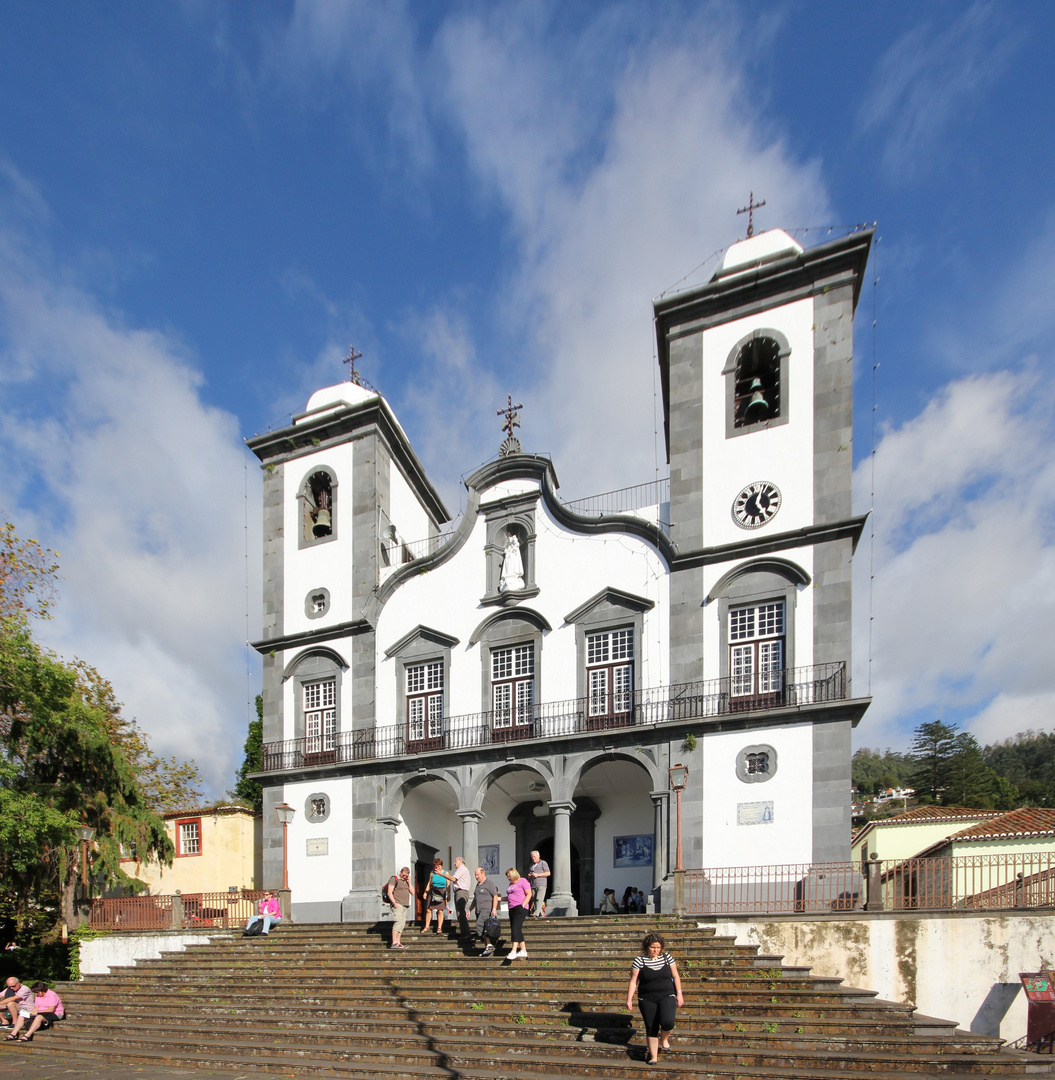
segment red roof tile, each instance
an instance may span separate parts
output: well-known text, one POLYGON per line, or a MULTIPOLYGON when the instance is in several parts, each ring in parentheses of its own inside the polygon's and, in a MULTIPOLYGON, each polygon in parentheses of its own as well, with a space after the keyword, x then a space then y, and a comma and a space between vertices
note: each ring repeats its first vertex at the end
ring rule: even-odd
POLYGON ((886 821, 901 822, 943 820, 954 820, 966 818, 977 818, 996 817, 1000 812, 994 811, 932 805, 923 805, 889 819, 886 821))
POLYGON ((949 841, 973 841, 993 839, 1003 839, 1055 835, 1055 809, 1025 807, 1010 812, 1006 812, 965 829, 949 837, 949 841))

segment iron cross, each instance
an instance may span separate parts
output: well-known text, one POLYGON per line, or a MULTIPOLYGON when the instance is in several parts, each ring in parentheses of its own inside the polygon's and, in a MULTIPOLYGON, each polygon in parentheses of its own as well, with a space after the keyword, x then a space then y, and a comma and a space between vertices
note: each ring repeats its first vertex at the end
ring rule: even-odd
POLYGON ((748 205, 737 210, 737 215, 747 212, 749 213, 749 223, 747 233, 747 238, 753 237, 753 210, 767 205, 765 199, 756 204, 753 199, 753 191, 751 191, 749 197, 749 201, 748 205))
POLYGON ((520 426, 517 410, 523 408, 523 404, 512 405, 511 399, 511 395, 507 393, 507 407, 496 409, 497 415, 505 415, 506 421, 503 425, 503 430, 507 431, 508 437, 513 439, 513 429, 520 426))
POLYGON ((361 385, 359 372, 356 368, 355 363, 362 356, 361 352, 357 351, 353 345, 349 345, 349 355, 341 362, 349 364, 349 378, 351 382, 357 385, 361 385))

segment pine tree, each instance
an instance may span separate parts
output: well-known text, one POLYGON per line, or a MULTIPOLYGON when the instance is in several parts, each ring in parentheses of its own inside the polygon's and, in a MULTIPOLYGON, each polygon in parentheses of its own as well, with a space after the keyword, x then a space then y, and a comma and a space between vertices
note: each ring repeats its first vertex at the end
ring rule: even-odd
POLYGON ((956 735, 956 726, 938 720, 921 724, 915 729, 909 753, 914 762, 913 785, 920 801, 939 802, 946 782, 946 766, 953 752, 953 746, 956 735))
POLYGON ((998 796, 998 777, 984 762, 981 749, 976 739, 968 733, 960 732, 953 741, 951 752, 943 767, 943 786, 941 801, 943 805, 982 809, 995 809, 998 796))

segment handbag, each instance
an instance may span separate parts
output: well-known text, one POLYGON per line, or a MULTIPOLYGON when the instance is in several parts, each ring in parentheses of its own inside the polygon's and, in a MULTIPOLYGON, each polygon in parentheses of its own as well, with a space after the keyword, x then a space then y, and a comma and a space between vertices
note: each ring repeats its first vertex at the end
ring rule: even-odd
POLYGON ((487 920, 484 925, 484 935, 490 939, 495 940, 500 936, 501 930, 500 921, 496 916, 492 915, 487 920))

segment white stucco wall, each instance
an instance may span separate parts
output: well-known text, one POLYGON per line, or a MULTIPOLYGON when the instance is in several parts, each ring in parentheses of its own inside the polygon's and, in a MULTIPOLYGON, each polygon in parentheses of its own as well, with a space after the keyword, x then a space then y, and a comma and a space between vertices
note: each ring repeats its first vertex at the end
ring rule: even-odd
POLYGON ((394 460, 390 468, 390 479, 389 516, 404 541, 411 543, 427 539, 429 534, 429 519, 416 494, 394 460))
POLYGON ((624 891, 629 886, 641 889, 646 896, 652 891, 653 867, 627 868, 614 866, 614 836, 652 835, 654 822, 651 802, 646 795, 649 785, 643 784, 641 792, 627 792, 625 797, 603 797, 596 800, 601 812, 595 827, 595 894, 592 908, 579 914, 590 914, 597 911, 605 888, 614 888, 617 901, 621 903, 624 891))
MULTIPOLYGON (((535 580, 541 592, 521 605, 541 614, 553 629, 545 635, 536 666, 537 700, 558 701, 577 697, 578 658, 574 626, 564 623, 565 615, 608 585, 653 601, 654 607, 644 615, 642 640, 637 645, 641 659, 641 682, 644 687, 664 685, 667 679, 669 582, 662 560, 647 542, 624 535, 588 536, 568 532, 556 523, 539 501, 536 514, 535 580)), ((421 623, 459 639, 452 651, 446 710, 448 715, 473 714, 490 708, 490 703, 481 700, 483 651, 480 644, 469 645, 474 631, 495 609, 465 602, 467 595, 475 600, 486 591, 486 523, 480 516, 467 542, 449 562, 404 584, 386 604, 378 619, 377 714, 380 726, 403 719, 402 704, 397 701, 396 661, 385 656, 384 651, 421 623)), ((516 481, 497 486, 504 495, 526 488, 537 491, 537 484, 516 481)))
POLYGON ((108 974, 112 967, 134 966, 137 960, 157 959, 164 953, 185 951, 186 947, 193 944, 207 944, 212 938, 208 935, 197 933, 172 932, 168 933, 116 933, 83 941, 79 945, 80 972, 82 976, 93 974, 108 974))
POLYGON ((954 1021, 962 1028, 1012 1041, 1026 1034, 1027 1005, 1019 981, 1019 972, 1034 972, 1055 966, 1055 922, 1050 913, 1040 911, 997 915, 950 913, 903 918, 891 915, 847 917, 822 920, 797 919, 793 921, 733 919, 717 920, 716 933, 734 935, 740 942, 760 945, 762 953, 783 955, 785 964, 810 966, 816 975, 842 977, 846 985, 874 990, 883 999, 912 1004, 923 1014, 954 1021))
POLYGON ((755 536, 801 528, 813 523, 813 405, 814 361, 813 338, 814 305, 811 297, 705 330, 702 337, 703 363, 702 427, 704 443, 703 458, 707 479, 703 492, 703 543, 708 546, 743 541, 748 534, 734 523, 730 510, 738 491, 753 481, 769 480, 781 490, 782 504, 774 520, 752 532, 755 536), (738 341, 760 326, 777 330, 786 337, 792 349, 789 359, 789 385, 782 389, 788 422, 741 437, 726 438, 726 377, 722 374, 738 341))
POLYGON ((353 616, 351 562, 353 506, 352 468, 354 452, 352 442, 298 458, 285 466, 283 519, 284 539, 283 595, 284 599, 284 632, 293 633, 350 620, 353 616), (332 540, 300 547, 299 540, 302 531, 301 504, 296 496, 307 477, 323 466, 327 466, 336 474, 338 483, 335 509, 336 537, 332 540), (311 620, 305 615, 305 598, 310 590, 325 587, 330 592, 330 606, 324 618, 311 620))
POLYGON ((702 819, 702 831, 705 841, 707 867, 723 867, 808 862, 812 859, 812 830, 802 826, 812 820, 812 725, 806 722, 779 727, 753 728, 747 731, 702 732, 696 752, 702 757, 703 778, 701 804, 693 809, 702 819), (746 745, 769 744, 777 753, 777 773, 762 783, 744 783, 736 777, 736 756, 746 745), (772 802, 772 822, 738 825, 738 805, 772 802))
POLYGON ((351 888, 353 875, 352 824, 353 813, 352 782, 350 778, 329 777, 306 782, 285 784, 282 797, 297 811, 288 831, 289 861, 289 878, 292 888, 292 904, 331 901, 342 896, 351 888), (330 798, 330 813, 326 822, 311 823, 305 810, 305 801, 312 792, 323 792, 330 798), (326 855, 307 855, 309 841, 326 840, 326 855))

